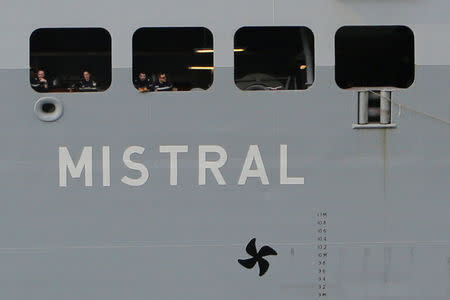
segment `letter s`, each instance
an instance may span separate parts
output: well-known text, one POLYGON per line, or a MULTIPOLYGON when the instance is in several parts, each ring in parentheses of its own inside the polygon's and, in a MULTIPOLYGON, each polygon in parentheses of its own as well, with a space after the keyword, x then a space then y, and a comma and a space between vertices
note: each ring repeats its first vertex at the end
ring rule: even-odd
POLYGON ((141 173, 140 177, 134 179, 127 176, 122 177, 121 180, 124 183, 131 186, 140 186, 146 183, 148 179, 149 175, 148 169, 143 164, 131 161, 131 155, 135 153, 142 154, 145 150, 145 148, 138 146, 130 146, 124 151, 123 156, 123 161, 126 166, 130 169, 139 171, 141 173))

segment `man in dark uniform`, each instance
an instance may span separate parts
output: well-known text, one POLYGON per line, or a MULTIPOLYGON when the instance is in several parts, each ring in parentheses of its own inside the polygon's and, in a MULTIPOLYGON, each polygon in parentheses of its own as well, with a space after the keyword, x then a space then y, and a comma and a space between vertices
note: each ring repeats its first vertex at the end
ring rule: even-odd
POLYGON ((157 75, 159 76, 158 77, 154 85, 155 92, 156 91, 172 91, 173 89, 173 84, 168 81, 165 73, 161 73, 157 75))
POLYGON ((49 86, 47 81, 45 78, 45 74, 44 70, 40 69, 39 71, 38 69, 37 76, 32 77, 31 80, 31 84, 32 88, 36 90, 38 92, 48 92, 48 86, 49 86))
POLYGON ((92 80, 91 75, 89 71, 85 70, 84 72, 83 70, 83 77, 79 83, 78 84, 78 91, 83 92, 90 92, 97 91, 97 84, 96 82, 92 80))
POLYGON ((152 91, 154 90, 153 85, 149 77, 148 79, 146 73, 140 72, 137 79, 134 81, 134 85, 138 91, 142 93, 152 91))

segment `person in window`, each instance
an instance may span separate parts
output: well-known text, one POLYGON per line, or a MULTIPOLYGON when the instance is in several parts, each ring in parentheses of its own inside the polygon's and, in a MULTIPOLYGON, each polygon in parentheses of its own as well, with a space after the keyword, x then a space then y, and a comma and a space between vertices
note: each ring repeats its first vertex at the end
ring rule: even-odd
POLYGON ((32 78, 31 79, 31 84, 32 88, 36 90, 38 92, 48 92, 48 87, 49 87, 47 79, 45 78, 45 74, 44 70, 40 69, 37 72, 37 76, 35 76, 32 78))
POLYGON ((134 85, 138 91, 142 93, 146 92, 153 91, 154 88, 152 82, 150 78, 147 78, 147 76, 144 72, 140 72, 137 79, 134 81, 134 85))
POLYGON ((78 84, 78 91, 83 92, 88 92, 97 91, 97 84, 94 80, 93 81, 90 73, 88 70, 84 70, 82 75, 84 76, 78 84))
POLYGON ((172 91, 173 89, 173 85, 167 79, 167 77, 165 73, 159 73, 158 76, 154 86, 155 91, 172 91))

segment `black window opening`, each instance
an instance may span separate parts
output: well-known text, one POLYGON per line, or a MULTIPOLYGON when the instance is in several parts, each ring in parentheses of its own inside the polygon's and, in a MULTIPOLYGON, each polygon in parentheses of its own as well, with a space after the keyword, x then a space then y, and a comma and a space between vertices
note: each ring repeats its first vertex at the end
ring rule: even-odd
POLYGON ((414 81, 414 34, 407 26, 343 26, 337 32, 335 38, 335 79, 338 86, 343 89, 363 87, 383 87, 408 88, 414 81))
POLYGON ((99 28, 45 28, 36 30, 31 34, 30 41, 30 81, 32 88, 39 92, 93 92, 106 90, 111 85, 111 36, 105 29, 99 28))
POLYGON ((203 27, 174 27, 170 28, 141 28, 136 31, 133 36, 133 85, 141 92, 206 90, 213 84, 213 57, 214 53, 213 46, 213 37, 211 32, 207 29, 203 27))
POLYGON ((312 31, 305 27, 242 27, 236 33, 234 39, 234 59, 235 65, 234 76, 235 84, 242 90, 301 90, 306 89, 312 85, 314 80, 314 37, 312 31))

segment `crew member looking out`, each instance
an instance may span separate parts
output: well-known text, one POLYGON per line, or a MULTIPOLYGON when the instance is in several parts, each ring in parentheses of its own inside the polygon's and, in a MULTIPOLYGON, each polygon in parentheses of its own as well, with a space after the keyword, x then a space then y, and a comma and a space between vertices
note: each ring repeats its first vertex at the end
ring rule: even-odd
POLYGON ((159 73, 158 76, 154 86, 156 92, 157 91, 171 91, 173 90, 173 86, 172 83, 167 80, 167 77, 165 73, 159 73))
POLYGON ((45 74, 44 70, 40 69, 37 72, 37 76, 32 77, 30 81, 31 81, 31 84, 32 88, 38 92, 48 92, 48 87, 49 87, 47 79, 45 78, 45 74))
POLYGON ((142 72, 140 72, 137 79, 134 81, 134 85, 139 92, 143 93, 151 91, 155 90, 154 89, 151 79, 147 77, 146 73, 142 72))
POLYGON ((78 85, 78 91, 82 92, 84 91, 88 91, 92 92, 93 91, 97 91, 97 83, 93 80, 92 80, 90 72, 88 70, 84 70, 86 71, 83 71, 82 78, 78 85))

